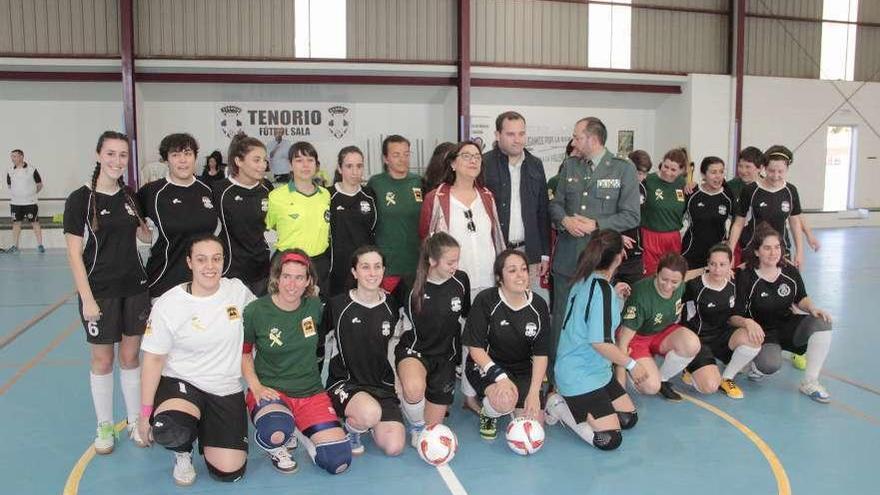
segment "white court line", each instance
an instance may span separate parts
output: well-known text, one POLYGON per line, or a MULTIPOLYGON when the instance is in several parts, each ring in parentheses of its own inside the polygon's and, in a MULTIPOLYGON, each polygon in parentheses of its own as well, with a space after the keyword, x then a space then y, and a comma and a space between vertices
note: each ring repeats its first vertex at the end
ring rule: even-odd
POLYGON ((436 468, 446 484, 448 488, 453 495, 467 495, 467 492, 451 468, 447 464, 436 468))

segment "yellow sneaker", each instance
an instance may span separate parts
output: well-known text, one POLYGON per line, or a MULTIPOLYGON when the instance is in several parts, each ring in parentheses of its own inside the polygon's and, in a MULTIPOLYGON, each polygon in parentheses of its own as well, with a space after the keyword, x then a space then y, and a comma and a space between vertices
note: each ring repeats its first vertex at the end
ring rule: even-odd
POLYGON ((805 370, 807 363, 807 359, 805 354, 792 354, 791 358, 792 364, 796 369, 801 370, 805 370))
POLYGON ((741 399, 745 396, 742 391, 734 381, 730 379, 722 379, 720 386, 721 391, 725 394, 730 398, 735 399, 741 399))
POLYGON ((681 378, 682 382, 688 385, 693 387, 694 383, 693 378, 690 372, 686 370, 685 369, 682 373, 681 378))

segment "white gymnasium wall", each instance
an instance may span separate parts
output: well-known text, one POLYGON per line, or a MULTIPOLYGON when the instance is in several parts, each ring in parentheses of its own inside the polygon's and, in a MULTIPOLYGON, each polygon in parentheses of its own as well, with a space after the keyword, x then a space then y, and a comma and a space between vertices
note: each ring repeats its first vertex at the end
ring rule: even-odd
POLYGON ((763 149, 773 144, 784 144, 794 152, 794 162, 789 173, 790 181, 798 187, 804 209, 821 209, 823 205, 827 126, 834 125, 855 125, 857 129, 857 159, 855 185, 855 207, 860 208, 880 208, 880 191, 877 187, 880 182, 880 138, 874 130, 880 130, 880 83, 840 82, 785 78, 747 77, 744 82, 743 117, 743 146, 753 145, 763 149), (850 103, 840 105, 851 95, 850 103))

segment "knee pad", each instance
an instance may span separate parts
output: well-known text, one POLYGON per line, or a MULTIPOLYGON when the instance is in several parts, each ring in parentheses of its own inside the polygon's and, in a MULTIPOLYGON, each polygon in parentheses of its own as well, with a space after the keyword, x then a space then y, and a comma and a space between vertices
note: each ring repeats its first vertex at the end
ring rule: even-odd
POLYGON ((341 474, 349 468, 352 458, 351 445, 348 439, 347 438, 334 442, 328 442, 315 445, 315 456, 314 460, 315 464, 331 474, 341 474))
POLYGON ((636 424, 638 420, 638 416, 636 410, 631 412, 617 412, 618 419, 622 430, 627 430, 633 428, 636 424))
POLYGON ((254 421, 256 443, 263 449, 268 450, 284 446, 293 434, 294 426, 294 421, 291 413, 280 411, 272 411, 259 416, 254 421), (282 432, 284 436, 283 440, 279 443, 273 442, 271 438, 275 432, 282 432))
POLYGON ((247 461, 238 469, 232 472, 226 472, 218 469, 206 460, 205 464, 211 476, 218 481, 225 482, 234 482, 239 480, 245 475, 247 461))
POLYGON ((781 347, 777 344, 764 344, 761 350, 753 361, 758 370, 765 375, 769 375, 775 373, 780 369, 782 364, 781 347))
POLYGON ((197 438, 198 430, 198 419, 187 413, 175 410, 166 410, 155 415, 153 419, 152 432, 155 442, 171 450, 183 449, 189 451, 193 442, 197 438))
POLYGON ((622 444, 622 435, 620 430, 608 430, 604 431, 598 431, 594 433, 593 445, 600 450, 608 451, 617 449, 622 444))

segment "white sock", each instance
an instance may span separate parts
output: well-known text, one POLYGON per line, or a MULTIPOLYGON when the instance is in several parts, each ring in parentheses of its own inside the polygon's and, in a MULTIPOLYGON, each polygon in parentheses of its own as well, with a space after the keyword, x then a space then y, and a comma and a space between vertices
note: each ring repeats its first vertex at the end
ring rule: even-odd
POLYGON ((491 418, 497 418, 502 416, 506 413, 499 412, 492 407, 490 401, 488 397, 484 397, 482 403, 482 414, 483 414, 491 418))
POLYGON ((581 422, 577 422, 573 416, 565 400, 559 394, 553 394, 547 398, 547 408, 549 413, 560 420, 577 434, 578 436, 591 445, 593 444, 594 432, 586 421, 581 422))
POLYGON ((97 420, 98 424, 106 422, 113 423, 113 410, 114 378, 112 372, 105 375, 97 375, 90 372, 90 378, 91 392, 97 420))
POLYGON ((807 362, 804 379, 809 382, 816 382, 826 358, 830 350, 832 335, 832 331, 820 331, 812 334, 809 339, 806 354, 807 362))
POLYGON ((679 355, 673 350, 668 352, 660 369, 660 377, 663 382, 669 381, 670 379, 680 373, 694 358, 694 356, 683 357, 679 355))
POLYGON ((139 366, 137 368, 120 370, 120 381, 127 414, 128 424, 131 425, 136 424, 140 413, 141 389, 140 375, 141 369, 139 366))
POLYGON ((316 449, 313 442, 298 429, 294 429, 294 435, 301 446, 302 444, 306 449, 312 461, 314 462, 316 455, 316 449))
POLYGON ((350 424, 349 420, 347 419, 346 419, 344 424, 346 432, 357 434, 361 434, 365 433, 369 430, 367 429, 361 429, 357 428, 350 424))
POLYGON ((745 366, 755 358, 760 351, 760 347, 754 347, 746 345, 740 345, 735 349, 731 358, 722 375, 722 379, 728 379, 732 380, 745 366))
POLYGON ((424 426, 425 422, 424 418, 425 402, 424 398, 416 403, 409 403, 401 396, 401 408, 403 413, 410 425, 417 427, 424 426))

